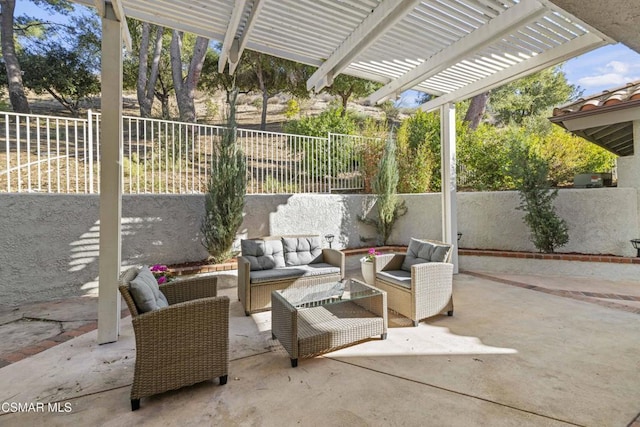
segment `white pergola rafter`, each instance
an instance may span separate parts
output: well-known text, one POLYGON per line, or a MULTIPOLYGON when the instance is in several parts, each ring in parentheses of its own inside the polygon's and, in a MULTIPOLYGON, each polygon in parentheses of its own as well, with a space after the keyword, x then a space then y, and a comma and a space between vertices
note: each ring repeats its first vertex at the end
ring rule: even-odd
POLYGON ((401 77, 382 87, 367 98, 368 102, 375 103, 382 101, 413 87, 444 70, 454 65, 475 52, 488 46, 492 43, 501 39, 516 29, 544 15, 548 10, 540 3, 536 1, 519 3, 487 23, 433 56, 401 77))
POLYGON ((334 77, 344 70, 360 53, 371 45, 389 29, 408 14, 421 1, 417 0, 402 0, 397 2, 383 1, 344 41, 307 81, 307 89, 318 92, 325 87, 331 85, 334 77))
POLYGON ((228 59, 229 63, 229 73, 233 74, 239 63, 242 54, 247 45, 251 32, 256 22, 264 3, 264 0, 255 0, 246 22, 244 30, 239 39, 235 40, 232 46, 232 51, 228 59))
POLYGON ((468 85, 460 89, 441 96, 419 106, 419 108, 425 111, 432 111, 447 103, 467 99, 496 87, 506 84, 525 76, 552 66, 571 58, 606 44, 601 38, 591 33, 587 33, 560 46, 512 66, 468 85))
POLYGON ((238 39, 235 37, 241 24, 245 8, 249 0, 236 0, 224 37, 218 63, 218 72, 220 73, 224 72, 228 58, 230 62, 238 62, 239 57, 238 52, 238 39))

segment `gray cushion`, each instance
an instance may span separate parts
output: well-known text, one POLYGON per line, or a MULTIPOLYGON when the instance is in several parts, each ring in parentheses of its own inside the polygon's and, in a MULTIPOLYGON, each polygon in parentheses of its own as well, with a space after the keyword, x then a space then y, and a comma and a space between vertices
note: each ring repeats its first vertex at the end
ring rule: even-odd
POLYGON ((406 255, 401 268, 406 271, 411 271, 411 265, 429 262, 444 262, 447 257, 448 253, 451 248, 451 245, 445 244, 435 244, 430 242, 418 240, 412 238, 409 244, 406 255))
POLYGON ((143 313, 155 310, 169 305, 167 300, 163 293, 160 290, 156 279, 148 267, 144 266, 139 271, 135 278, 129 283, 129 289, 136 306, 141 314, 143 313))
POLYGON ((283 237, 282 239, 284 250, 285 266, 297 266, 324 262, 323 257, 320 238, 319 236, 307 236, 305 237, 283 237))
POLYGON ((254 284, 280 280, 291 279, 302 277, 306 277, 333 274, 340 275, 340 268, 324 263, 315 263, 317 264, 296 266, 257 271, 252 271, 250 275, 250 283, 254 284))
POLYGON ((248 259, 250 263, 250 270, 255 271, 262 270, 285 267, 282 240, 266 240, 254 239, 252 240, 242 240, 241 243, 242 256, 248 259))
POLYGON ((388 271, 382 271, 378 272, 376 276, 378 279, 398 285, 411 290, 411 273, 404 270, 390 270, 388 271))

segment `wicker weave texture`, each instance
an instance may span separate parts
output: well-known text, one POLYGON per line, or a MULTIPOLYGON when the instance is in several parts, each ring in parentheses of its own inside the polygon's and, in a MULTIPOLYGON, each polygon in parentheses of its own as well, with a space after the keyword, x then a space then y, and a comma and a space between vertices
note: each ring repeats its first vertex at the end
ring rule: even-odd
POLYGON ((238 298, 241 302, 246 314, 254 313, 271 309, 271 293, 276 290, 281 290, 293 286, 308 287, 316 284, 339 281, 345 277, 345 257, 343 253, 337 250, 329 249, 323 249, 323 254, 324 262, 340 268, 340 273, 298 278, 288 278, 284 280, 277 280, 253 284, 250 283, 250 262, 240 255, 237 259, 238 261, 238 298))
MULTIPOLYGON (((388 308, 416 322, 435 315, 453 311, 453 266, 450 262, 452 251, 449 251, 445 262, 432 262, 420 264, 414 264, 411 268, 411 288, 409 289, 386 280, 376 275, 375 286, 387 292, 388 302, 388 308)), ((404 258, 405 254, 384 254, 376 257, 374 261, 376 272, 387 270, 399 270, 404 258)), ((435 243, 442 243, 435 241, 429 241, 435 243)))
POLYGON ((291 359, 305 358, 314 356, 342 348, 376 336, 384 336, 387 332, 387 315, 386 294, 384 293, 352 301, 347 300, 339 303, 309 308, 297 309, 288 302, 280 293, 274 292, 272 296, 272 333, 289 354, 291 359))
POLYGON ((139 314, 128 289, 128 283, 137 274, 130 269, 121 276, 119 289, 131 311, 136 343, 136 357, 134 377, 131 392, 131 399, 133 400, 211 379, 228 375, 229 361, 229 297, 216 297, 217 287, 217 278, 211 277, 181 280, 160 286, 161 291, 167 296, 170 306, 155 311, 139 314))

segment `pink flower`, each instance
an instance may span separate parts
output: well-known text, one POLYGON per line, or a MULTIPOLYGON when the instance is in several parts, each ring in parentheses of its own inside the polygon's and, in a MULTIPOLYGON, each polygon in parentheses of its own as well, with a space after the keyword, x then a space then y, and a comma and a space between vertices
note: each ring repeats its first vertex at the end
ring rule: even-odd
POLYGON ((157 282, 158 284, 162 284, 167 282, 167 280, 166 276, 161 276, 157 278, 157 282))
POLYGON ((166 265, 156 264, 150 268, 150 271, 155 272, 162 272, 167 271, 167 267, 166 265))
POLYGON ((374 260, 375 256, 380 255, 380 253, 375 250, 377 249, 373 248, 370 248, 367 255, 365 257, 366 261, 371 262, 374 260))

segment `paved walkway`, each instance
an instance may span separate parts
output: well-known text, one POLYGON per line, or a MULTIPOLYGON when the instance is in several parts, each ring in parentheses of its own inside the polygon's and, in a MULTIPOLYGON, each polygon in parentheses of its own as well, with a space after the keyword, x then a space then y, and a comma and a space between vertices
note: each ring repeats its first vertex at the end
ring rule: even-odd
MULTIPOLYGON (((128 399, 135 349, 129 317, 124 317, 120 341, 102 347, 95 344, 97 299, 83 298, 0 309, 0 402, 56 402, 70 411, 13 413, 0 408, 0 425, 125 425, 143 422, 153 425, 213 424, 220 425, 547 425, 640 426, 640 287, 640 283, 550 276, 529 276, 483 272, 464 272, 454 278, 456 315, 436 317, 413 329, 405 318, 392 314, 388 341, 374 340, 314 359, 301 361, 299 368, 290 369, 287 354, 270 336, 270 318, 267 313, 245 317, 235 297, 234 275, 221 274, 221 293, 231 296, 231 380, 223 388, 212 382, 142 400, 142 410, 130 413, 128 399)), ((351 270, 349 276, 359 276, 358 270, 351 270)))

